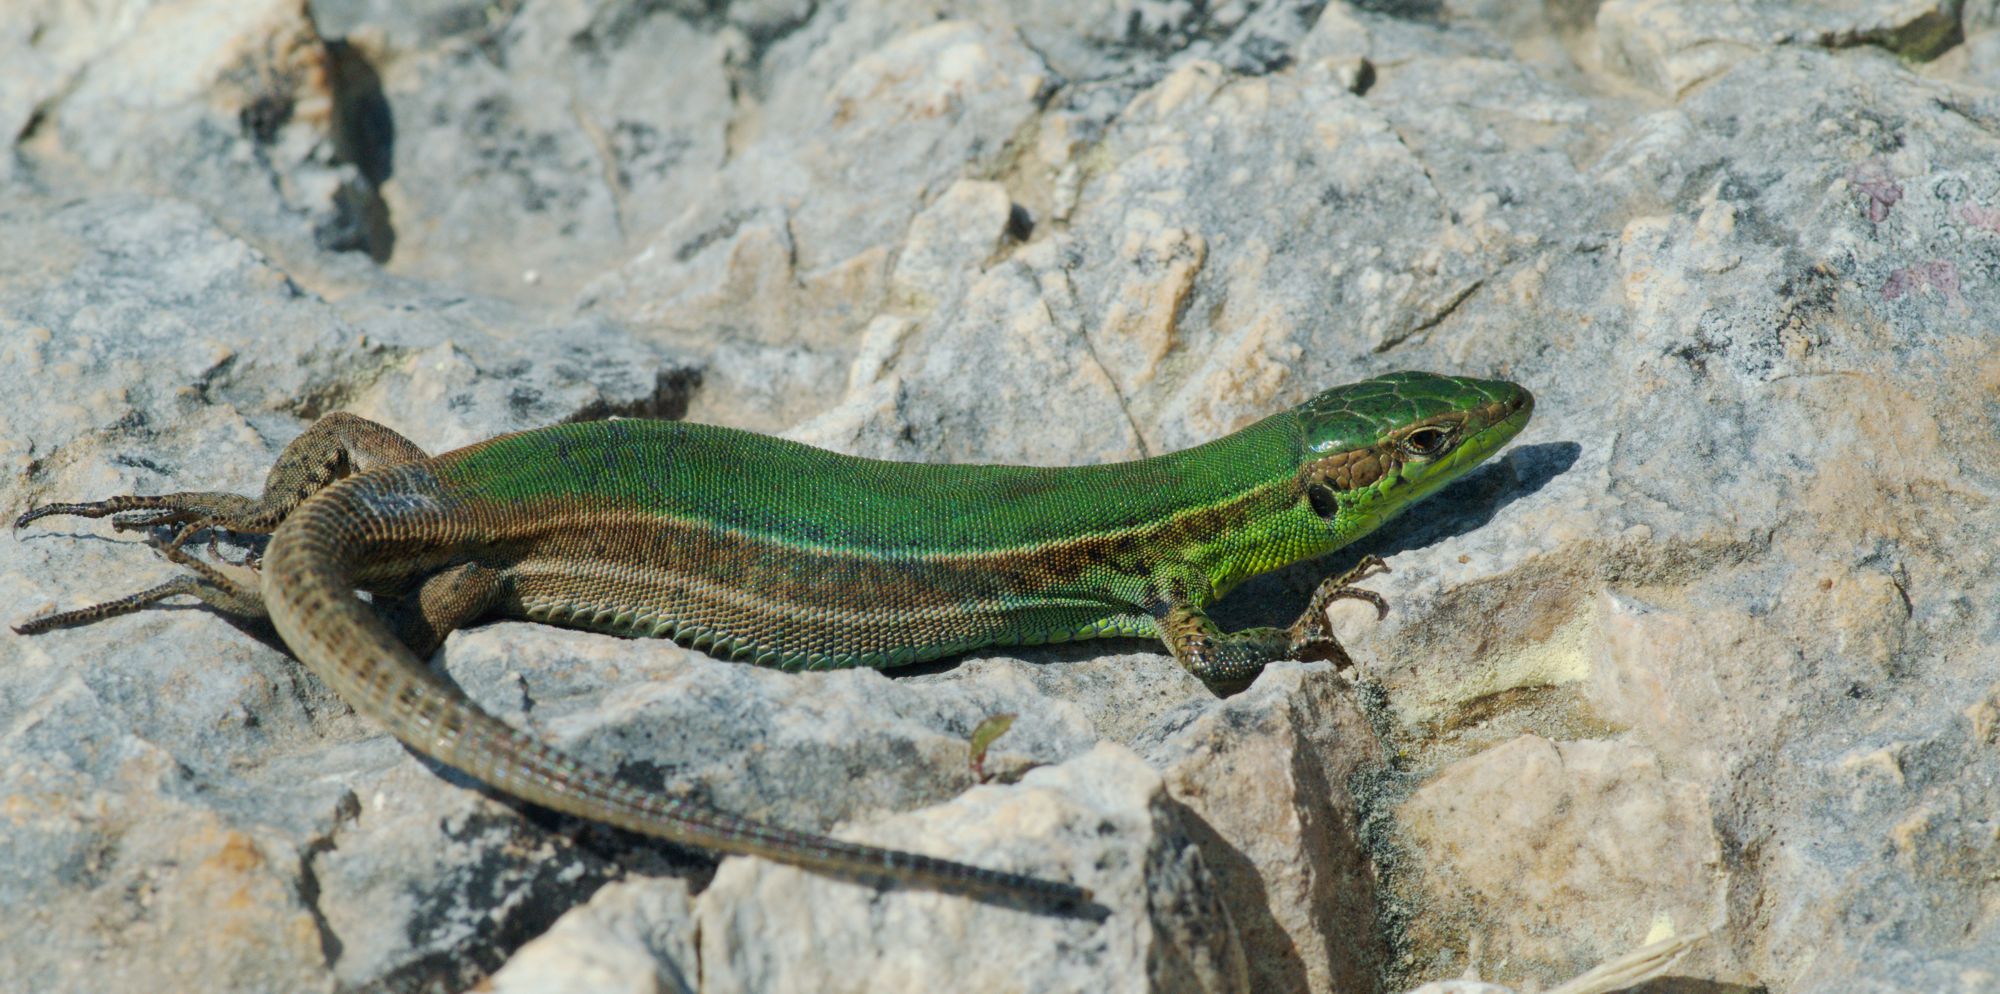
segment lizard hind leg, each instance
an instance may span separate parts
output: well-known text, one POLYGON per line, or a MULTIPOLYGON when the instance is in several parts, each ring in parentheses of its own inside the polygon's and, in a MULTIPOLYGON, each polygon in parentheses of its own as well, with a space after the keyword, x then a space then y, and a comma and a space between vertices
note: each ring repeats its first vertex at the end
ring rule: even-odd
POLYGON ((13 630, 27 635, 130 613, 172 596, 189 594, 228 614, 244 617, 266 616, 254 573, 239 577, 181 552, 181 544, 202 529, 218 529, 246 535, 270 534, 301 502, 335 481, 358 472, 422 460, 427 454, 404 437, 381 425, 344 412, 323 416, 287 445, 267 475, 261 497, 214 491, 189 491, 158 495, 124 495, 91 502, 43 504, 32 508, 14 520, 17 529, 41 518, 64 515, 91 518, 111 517, 116 530, 179 526, 170 542, 151 542, 156 549, 191 572, 142 591, 77 609, 52 613, 28 620, 13 630))
POLYGON ((43 504, 29 509, 13 522, 17 529, 43 517, 67 515, 90 518, 112 517, 115 529, 124 530, 181 525, 175 546, 202 528, 217 528, 245 534, 269 534, 301 502, 329 484, 360 471, 422 460, 428 455, 394 430, 342 411, 322 417, 287 445, 269 472, 260 498, 224 492, 190 491, 158 495, 123 495, 92 502, 43 504))
POLYGON ((193 596, 224 613, 246 618, 265 618, 266 614, 261 594, 253 576, 243 567, 220 568, 194 558, 179 549, 179 537, 170 543, 155 540, 150 543, 170 559, 190 570, 165 582, 135 593, 75 609, 49 613, 10 627, 18 635, 33 635, 59 628, 74 626, 134 612, 166 598, 184 594, 193 596), (231 571, 242 571, 243 577, 232 576, 231 571))
POLYGON ((91 502, 53 503, 36 506, 19 516, 13 524, 17 529, 43 517, 64 515, 91 518, 112 517, 114 527, 119 530, 141 529, 174 524, 188 524, 200 521, 218 522, 248 520, 258 506, 258 502, 242 495, 220 492, 181 492, 161 495, 124 495, 91 502))

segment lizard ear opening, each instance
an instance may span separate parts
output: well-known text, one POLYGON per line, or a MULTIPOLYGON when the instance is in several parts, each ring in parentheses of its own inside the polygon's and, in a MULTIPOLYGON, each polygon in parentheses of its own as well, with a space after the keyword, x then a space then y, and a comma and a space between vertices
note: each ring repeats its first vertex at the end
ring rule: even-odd
POLYGON ((1307 485, 1306 495, 1311 507, 1315 514, 1330 521, 1337 516, 1339 508, 1335 492, 1325 482, 1315 481, 1307 485))

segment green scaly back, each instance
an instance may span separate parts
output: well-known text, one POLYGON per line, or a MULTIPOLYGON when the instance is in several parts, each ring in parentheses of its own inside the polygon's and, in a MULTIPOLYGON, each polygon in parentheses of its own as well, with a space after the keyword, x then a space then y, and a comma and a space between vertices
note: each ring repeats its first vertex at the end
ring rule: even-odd
POLYGON ((453 516, 470 515, 491 538, 480 560, 512 571, 513 595, 530 618, 627 634, 671 637, 727 656, 788 667, 895 666, 988 645, 1034 643, 1109 635, 1158 635, 1157 620, 1173 603, 1203 606, 1249 576, 1334 550, 1491 453, 1505 438, 1471 432, 1450 459, 1419 474, 1415 465, 1317 501, 1301 469, 1332 452, 1366 450, 1403 428, 1455 412, 1483 410, 1526 394, 1513 384, 1403 372, 1340 388, 1204 445, 1143 460, 1085 467, 918 464, 855 458, 775 438, 713 426, 634 420, 573 424, 506 436, 440 456, 428 468, 453 516), (534 562, 591 563, 588 577, 574 568, 537 572, 534 562))

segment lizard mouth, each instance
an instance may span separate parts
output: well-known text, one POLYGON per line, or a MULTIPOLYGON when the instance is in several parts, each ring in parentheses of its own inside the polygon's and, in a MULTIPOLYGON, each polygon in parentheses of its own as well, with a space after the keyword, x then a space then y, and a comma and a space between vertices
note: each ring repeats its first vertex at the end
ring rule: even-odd
POLYGON ((1535 405, 1534 395, 1527 389, 1509 384, 1513 388, 1504 397, 1472 410, 1473 421, 1486 423, 1486 427, 1478 430, 1467 440, 1468 444, 1490 432, 1499 431, 1502 443, 1516 434, 1530 421, 1535 405))
POLYGON ((1531 418, 1535 405, 1534 395, 1525 388, 1518 388, 1516 397, 1510 398, 1509 409, 1498 424, 1511 427, 1509 437, 1524 428, 1531 418))
POLYGON ((1532 392, 1516 386, 1508 395, 1474 411, 1475 420, 1486 422, 1486 427, 1473 432, 1448 459, 1455 471, 1460 467, 1467 468, 1482 461, 1517 435, 1531 420, 1535 404, 1532 392))

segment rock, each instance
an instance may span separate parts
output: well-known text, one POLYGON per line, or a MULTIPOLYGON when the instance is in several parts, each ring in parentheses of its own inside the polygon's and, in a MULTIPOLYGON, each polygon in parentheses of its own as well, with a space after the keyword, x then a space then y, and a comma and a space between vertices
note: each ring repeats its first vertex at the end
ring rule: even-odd
POLYGON ((1462 936, 1423 935, 1468 920, 1505 923, 1505 931, 1481 930, 1488 954, 1525 962, 1564 964, 1543 979, 1554 982, 1584 971, 1599 958, 1604 941, 1595 933, 1582 943, 1570 923, 1629 916, 1621 943, 1632 947, 1649 940, 1649 929, 1697 929, 1715 915, 1721 855, 1702 788, 1695 782, 1664 777, 1656 754, 1621 742, 1583 740, 1560 743, 1528 734, 1448 767, 1418 789, 1396 814, 1413 848, 1428 854, 1423 890, 1438 899, 1416 909, 1411 921, 1423 944, 1446 947, 1463 942, 1462 936))
POLYGON ((989 270, 967 289, 964 303, 939 326, 902 344, 903 352, 922 356, 905 364, 890 422, 872 426, 876 436, 893 440, 893 448, 868 454, 906 458, 922 450, 952 459, 1034 464, 1055 464, 1135 458, 1144 452, 1120 393, 1103 367, 1093 360, 1069 362, 1066 357, 1088 354, 1087 334, 1054 245, 1045 243, 989 270), (1054 382, 1071 417, 1047 420, 1047 391, 1054 382), (1001 425, 1037 423, 1037 433, 1024 437, 1001 431, 1001 425), (965 378, 967 368, 984 371, 977 381, 965 378))
MULTIPOLYGON (((86 8, 56 0, 30 1, 0 9, 0 49, 6 56, 0 59, 0 132, 16 142, 33 143, 49 106, 77 81, 79 73, 133 33, 147 4, 140 2, 98 5, 86 8)), ((0 179, 15 181, 20 171, 20 156, 0 157, 0 179)))
MULTIPOLYGON (((867 39, 865 21, 835 27, 824 48, 803 58, 821 75, 789 75, 778 81, 729 169, 716 172, 702 191, 625 266, 590 286, 586 303, 701 350, 735 345, 751 352, 784 349, 837 350, 888 300, 895 252, 921 208, 974 169, 991 169, 1032 118, 1052 82, 1047 67, 1017 35, 965 22, 938 23, 881 39, 867 39)), ((824 377, 765 366, 748 381, 776 382, 778 403, 834 400, 824 377)), ((776 428, 799 418, 809 407, 779 407, 777 418, 743 405, 751 423, 776 428)), ((770 55, 789 58, 797 40, 770 55)), ((910 266, 923 267, 921 250, 908 259, 910 266)))
POLYGON ((382 98, 395 112, 393 151, 384 164, 383 200, 398 233, 391 271, 524 300, 559 300, 626 257, 655 231, 688 208, 688 193, 725 163, 734 61, 746 43, 734 30, 708 31, 671 12, 586 2, 552 2, 495 10, 496 22, 469 18, 464 30, 404 49, 391 38, 372 46, 368 18, 355 19, 353 42, 380 74, 382 98))
POLYGON ((1382 971, 1387 955, 1374 926, 1378 881, 1364 837, 1361 810, 1368 800, 1359 789, 1386 758, 1360 705, 1327 663, 1273 665, 1249 690, 1217 707, 1203 707, 1191 722, 1156 727, 1146 757, 1164 772, 1170 790, 1199 839, 1223 900, 1231 908, 1250 963, 1250 990, 1350 991, 1382 971))
MULTIPOLYGON (((2000 23, 1990 2, 1216 3, 545 2, 205 1, 164 4, 10 3, 0 21, 0 499, 10 506, 139 490, 256 489, 277 451, 322 412, 357 410, 435 449, 569 417, 684 416, 773 431, 862 455, 1054 465, 1146 455, 1209 440, 1335 384, 1400 367, 1513 377, 1537 394, 1536 424, 1495 461, 1348 550, 1249 582, 1217 611, 1230 626, 1289 623, 1317 581, 1367 552, 1388 558, 1386 620, 1348 604, 1333 615, 1358 670, 1278 665, 1241 695, 1221 699, 1143 642, 984 652, 908 674, 784 674, 721 663, 678 648, 510 623, 461 632, 435 662, 490 709, 633 780, 778 823, 1030 869, 1097 887, 1104 920, 1052 918, 915 889, 876 891, 748 859, 714 860, 515 806, 396 747, 290 661, 269 629, 174 604, 45 636, 0 638, 1 975, 32 990, 530 989, 588 983, 639 990, 1040 986, 1051 989, 1404 990, 1428 983, 1543 988, 1671 932, 1713 931, 1653 985, 1781 993, 1976 989, 2000 977, 1997 842, 2000 468, 1992 323, 2000 281, 2000 23), (965 736, 1000 711, 1020 715, 974 782, 965 736)), ((20 617, 134 591, 171 572, 105 523, 45 520, 0 545, 0 594, 20 617)))
MULTIPOLYGON (((8 268, 57 264, 61 275, 28 284, 13 282, 4 291, 5 361, 52 395, 48 402, 10 405, 9 441, 0 445, 20 470, 33 470, 24 461, 99 430, 144 433, 177 417, 224 403, 274 431, 343 404, 407 430, 433 448, 473 442, 503 427, 524 428, 579 414, 672 413, 699 374, 691 367, 664 362, 662 353, 585 317, 556 324, 558 341, 540 349, 508 340, 544 332, 540 320, 501 304, 457 306, 418 294, 398 293, 333 302, 303 287, 277 262, 185 202, 119 194, 56 206, 35 198, 9 206, 10 230, 35 244, 38 261, 15 259, 8 268), (479 402, 485 421, 469 424, 462 415, 479 402)), ((220 482, 250 490, 262 468, 247 478, 220 482)), ((15 497, 23 480, 8 484, 15 497)), ((185 483, 202 484, 201 471, 185 483)))
POLYGON ((1963 40, 1962 2, 1899 3, 1864 0, 1819 4, 1683 2, 1664 0, 1608 0, 1598 8, 1596 26, 1606 65, 1671 96, 1678 96, 1764 50, 1781 45, 1810 45, 1834 48, 1874 45, 1911 59, 1931 59, 1963 40))
POLYGON ((610 992, 617 994, 666 994, 692 989, 687 975, 696 963, 694 920, 685 883, 671 879, 613 883, 598 890, 588 902, 566 914, 547 931, 521 948, 487 983, 496 994, 540 994, 610 992))
POLYGON ((86 8, 56 4, 35 13, 25 46, 34 57, 48 59, 61 88, 38 95, 16 134, 37 154, 16 158, 16 170, 25 184, 52 190, 79 167, 101 187, 171 194, 201 206, 294 263, 307 283, 365 274, 393 251, 394 234, 379 195, 385 174, 367 150, 384 113, 372 72, 350 50, 322 38, 302 0, 261 0, 252 4, 213 2, 145 6, 93 25, 86 8))
POLYGON ((942 801, 974 785, 966 744, 973 727, 990 714, 1009 712, 1020 716, 995 750, 1045 764, 1086 752, 1095 739, 1077 706, 1047 694, 1017 675, 991 671, 968 683, 920 691, 868 669, 795 674, 722 662, 668 643, 619 641, 519 624, 494 626, 457 636, 445 647, 446 668, 474 698, 496 714, 520 720, 583 758, 661 787, 694 794, 727 810, 816 830, 862 815, 942 801))
MULTIPOLYGON (((166 610, 132 618, 147 635, 96 627, 10 644, 6 781, 24 816, 5 829, 20 881, 70 879, 63 897, 31 901, 57 941, 6 949, 7 973, 51 990, 92 960, 125 964, 86 923, 126 917, 131 950, 157 946, 155 970, 115 969, 134 983, 236 984, 246 989, 317 987, 341 972, 366 982, 408 967, 475 979, 498 963, 449 953, 465 936, 511 925, 528 937, 547 925, 550 893, 585 894, 605 877, 603 859, 574 858, 560 874, 546 869, 566 847, 510 816, 482 816, 460 805, 415 804, 374 835, 345 834, 342 826, 374 808, 384 774, 434 803, 436 779, 378 735, 353 748, 341 728, 369 736, 338 702, 272 650, 199 612, 166 610), (172 923, 197 920, 220 928, 191 959, 170 950, 192 948, 172 923), (467 876, 502 891, 471 913, 459 910, 467 876), (412 858, 436 876, 436 887, 413 886, 412 858), (160 653, 161 639, 206 651, 160 653), (442 943, 442 965, 421 958, 442 943), (176 912, 188 900, 210 910, 176 912)), ((312 416, 334 404, 381 417, 433 449, 579 413, 657 412, 675 403, 698 372, 586 319, 570 323, 561 343, 530 349, 506 332, 534 328, 533 320, 500 303, 454 308, 402 292, 334 303, 308 292, 269 258, 186 203, 120 194, 57 206, 31 198, 10 200, 11 231, 61 274, 0 290, 6 365, 25 374, 11 381, 4 447, 14 469, 0 490, 16 509, 64 495, 216 488, 255 493, 278 450, 312 416)), ((72 541, 83 530, 38 529, 0 547, 0 583, 23 616, 127 593, 167 572, 133 541, 72 541)))
MULTIPOLYGON (((1480 533, 1496 544, 1461 555, 1514 561, 1489 580, 1431 600, 1425 554, 1400 556, 1404 619, 1355 633, 1365 655, 1379 661, 1409 651, 1411 664, 1371 669, 1431 756, 1417 777, 1530 729, 1590 740, 1622 732, 1707 792, 1722 853, 1724 945, 1697 972, 1740 985, 1794 976, 1799 990, 1934 983, 1983 966, 1936 946, 1937 967, 1915 967, 1884 934, 1827 911, 1857 893, 1964 894, 1961 870, 1861 858, 1904 824, 1925 824, 1928 788, 1855 789, 1885 761, 1855 759, 1907 738, 1942 756, 1966 756, 1945 791, 1983 796, 1986 773, 1958 716, 1991 682, 1948 644, 1959 637, 1981 643, 1957 599, 1989 582, 1984 567, 1926 536, 1930 527, 1981 528, 1946 495, 1992 487, 1990 443, 1959 433, 1951 411, 1994 381, 1976 363, 1925 387, 1930 361, 1978 351, 1949 314, 1991 289, 1981 261, 1992 245, 1967 222, 1993 193, 1965 179, 1990 132, 1921 109, 1925 84, 1876 54, 1833 55, 1801 49, 1754 57, 1640 128, 1604 162, 1605 202, 1660 196, 1685 206, 1620 222, 1617 292, 1606 304, 1584 304, 1559 339, 1584 352, 1610 327, 1627 342, 1629 365, 1599 368, 1621 391, 1582 390, 1543 429, 1587 440, 1567 419, 1624 426, 1584 447, 1513 532, 1509 504, 1480 533), (1837 75, 1848 98, 1808 105, 1768 99, 1809 76, 1824 87, 1837 75), (1492 623, 1526 637, 1510 646, 1464 636, 1492 623), (1792 943, 1850 950, 1806 960, 1792 943), (1982 452, 1969 460, 1943 451, 1964 444, 1982 452), (1805 770, 1854 770, 1837 778, 1805 770)), ((1650 912, 1631 906, 1595 918, 1591 943, 1538 968, 1546 979, 1600 955, 1650 912)), ((1544 297, 1591 285, 1601 266, 1586 249, 1532 277, 1544 297)), ((1521 947, 1492 945, 1512 928, 1498 915, 1466 929, 1522 970, 1521 947)), ((1458 906, 1478 890, 1472 880, 1438 878, 1426 906, 1458 906)), ((1491 327, 1478 297, 1460 311, 1469 327, 1491 327)), ((1585 919, 1572 908, 1563 933, 1574 940, 1585 919)), ((1533 906, 1506 911, 1508 922, 1530 918, 1533 906)), ((1546 470, 1515 464, 1523 482, 1546 470)))
POLYGON ((1157 774, 1123 747, 1104 745, 1067 763, 1031 772, 1015 788, 977 788, 950 805, 930 809, 882 826, 868 841, 906 847, 950 841, 955 848, 940 854, 1010 865, 1010 850, 1032 835, 1035 867, 1067 866, 1105 905, 1123 910, 1102 921, 1039 915, 924 892, 878 896, 868 890, 770 864, 737 862, 725 866, 701 900, 703 984, 715 991, 825 991, 861 981, 870 989, 896 991, 1129 990, 1248 991, 1244 951, 1208 878, 1200 849, 1185 833, 1157 774), (990 940, 1000 930, 1021 934, 1031 948, 1075 950, 1064 956, 1029 956, 990 940))
POLYGON ((891 278, 900 307, 920 313, 951 313, 958 308, 966 288, 1021 232, 1021 221, 1004 185, 986 181, 962 180, 955 183, 913 220, 891 278))
POLYGON ((1425 984, 1411 990, 1407 994, 1515 994, 1513 989, 1480 981, 1454 980, 1446 980, 1425 984))

